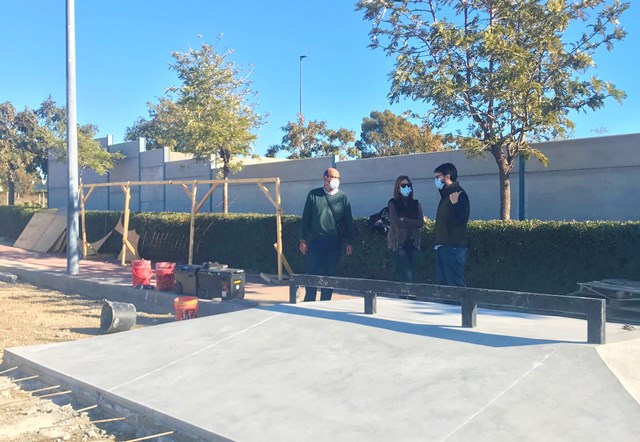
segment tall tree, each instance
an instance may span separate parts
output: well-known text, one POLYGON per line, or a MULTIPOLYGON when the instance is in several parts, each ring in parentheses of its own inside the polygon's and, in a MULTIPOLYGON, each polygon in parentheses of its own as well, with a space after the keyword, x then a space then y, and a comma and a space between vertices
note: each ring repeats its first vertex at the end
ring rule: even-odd
MULTIPOLYGON (((80 171, 80 180, 82 181, 83 174, 86 169, 90 169, 102 176, 115 166, 115 161, 125 157, 119 152, 111 153, 102 147, 95 139, 98 129, 96 125, 91 124, 79 125, 77 130, 78 146, 78 164, 80 171)), ((58 161, 66 161, 67 114, 66 107, 59 107, 49 95, 35 112, 41 126, 47 130, 47 147, 55 150, 58 161)))
POLYGON ((26 108, 22 111, 18 112, 10 102, 0 103, 0 183, 7 185, 9 205, 14 205, 16 185, 18 180, 18 170, 31 174, 34 180, 39 175, 37 158, 41 157, 46 148, 46 132, 39 127, 36 115, 31 109, 26 108))
POLYGON ((156 119, 147 119, 139 117, 131 127, 126 128, 124 138, 125 141, 134 141, 140 138, 146 138, 146 150, 158 149, 163 147, 158 141, 157 139, 159 132, 156 119))
POLYGON ((620 102, 626 95, 610 83, 593 76, 585 78, 595 66, 593 55, 601 47, 611 50, 615 42, 625 39, 626 33, 618 21, 630 3, 602 0, 547 0, 493 0, 489 1, 451 0, 360 0, 356 6, 372 24, 371 36, 373 48, 380 48, 396 58, 389 97, 393 103, 402 97, 433 104, 424 119, 430 127, 440 128, 450 121, 467 120, 469 124, 465 147, 473 156, 489 152, 498 164, 500 185, 500 219, 510 219, 510 173, 516 156, 535 157, 546 165, 548 160, 541 152, 531 146, 531 142, 565 137, 573 128, 568 112, 593 110, 603 107, 606 99, 611 97, 620 102))
POLYGON ((375 157, 437 151, 443 149, 443 138, 433 134, 427 125, 419 126, 412 123, 404 117, 395 114, 388 109, 383 112, 372 111, 369 117, 363 118, 360 140, 356 141, 356 146, 362 157, 375 157))
POLYGON ((280 151, 287 152, 289 159, 320 157, 336 155, 343 159, 360 156, 354 145, 355 135, 353 131, 342 128, 335 130, 328 128, 326 121, 306 121, 300 115, 297 122, 289 122, 281 128, 285 133, 280 144, 270 146, 267 151, 266 157, 274 157, 280 151))
MULTIPOLYGON (((139 129, 139 133, 145 134, 160 146, 166 146, 176 151, 193 154, 196 160, 210 161, 214 158, 223 165, 219 173, 226 180, 230 172, 237 170, 242 166, 237 157, 253 156, 252 147, 257 137, 254 132, 265 123, 265 116, 256 113, 256 92, 251 89, 251 82, 246 74, 241 71, 237 65, 229 60, 232 51, 218 53, 213 45, 202 44, 200 49, 192 49, 185 53, 177 52, 172 53, 174 60, 170 67, 177 75, 182 85, 169 89, 166 96, 156 104, 148 104, 150 120, 139 119, 133 127, 128 129, 130 135, 139 129)), ((226 184, 223 188, 223 212, 228 213, 228 192, 226 184)))

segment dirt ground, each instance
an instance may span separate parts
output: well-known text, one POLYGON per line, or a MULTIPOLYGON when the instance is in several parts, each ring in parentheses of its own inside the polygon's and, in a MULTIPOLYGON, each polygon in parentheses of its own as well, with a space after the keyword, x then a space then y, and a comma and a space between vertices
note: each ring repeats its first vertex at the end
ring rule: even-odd
MULTIPOLYGON (((96 404, 77 404, 71 395, 65 394, 45 399, 37 399, 33 397, 64 391, 61 387, 30 393, 36 390, 53 386, 41 384, 37 379, 14 382, 18 377, 15 370, 0 376, 0 441, 32 442, 51 441, 100 441, 127 440, 136 437, 121 420, 97 424, 93 421, 113 418, 100 412, 100 406, 84 411, 83 409, 96 404)), ((83 339, 99 334, 101 302, 78 295, 69 295, 24 284, 8 284, 0 282, 0 364, 5 348, 83 339)), ((170 315, 154 315, 138 312, 136 328, 174 320, 170 315)), ((0 372, 13 368, 1 365, 0 372)))

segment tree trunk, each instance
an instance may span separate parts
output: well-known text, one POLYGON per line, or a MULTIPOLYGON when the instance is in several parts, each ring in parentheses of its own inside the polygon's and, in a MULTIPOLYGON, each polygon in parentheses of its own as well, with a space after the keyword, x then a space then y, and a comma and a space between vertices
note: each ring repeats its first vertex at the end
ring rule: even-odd
POLYGON ((510 220, 511 202, 510 173, 510 167, 506 161, 498 161, 499 170, 500 190, 500 220, 510 220))
MULTIPOLYGON (((223 212, 224 214, 228 214, 228 184, 225 182, 223 185, 223 212)), ((228 180, 229 168, 226 163, 223 167, 223 176, 224 180, 228 180)))
POLYGON ((11 206, 15 205, 15 183, 12 174, 9 175, 8 186, 8 205, 11 206))

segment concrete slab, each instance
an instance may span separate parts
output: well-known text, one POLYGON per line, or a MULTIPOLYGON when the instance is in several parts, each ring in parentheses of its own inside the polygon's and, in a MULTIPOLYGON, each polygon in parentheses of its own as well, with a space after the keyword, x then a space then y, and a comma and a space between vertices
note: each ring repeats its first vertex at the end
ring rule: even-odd
MULTIPOLYGON (((586 321, 480 309, 477 329, 460 329, 459 307, 392 299, 378 299, 378 316, 363 316, 361 299, 297 305, 273 305, 72 342, 5 350, 5 364, 20 364, 69 384, 71 388, 150 416, 166 428, 206 440, 227 439, 242 441, 337 441, 437 440, 441 441, 552 440, 638 440, 640 407, 602 361, 593 345, 585 344, 586 321)), ((607 324, 607 338, 622 340, 625 335, 618 325, 607 324)))

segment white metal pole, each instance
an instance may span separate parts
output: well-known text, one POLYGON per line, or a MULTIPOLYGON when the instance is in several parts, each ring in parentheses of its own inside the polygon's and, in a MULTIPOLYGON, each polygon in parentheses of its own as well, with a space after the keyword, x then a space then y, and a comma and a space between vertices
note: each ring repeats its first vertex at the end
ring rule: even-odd
POLYGON ((67 36, 67 146, 68 180, 67 221, 67 272, 72 275, 79 275, 79 263, 80 251, 78 242, 79 234, 79 221, 78 212, 79 208, 78 189, 77 115, 76 102, 76 67, 75 38, 75 9, 74 0, 66 0, 67 36))

